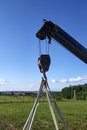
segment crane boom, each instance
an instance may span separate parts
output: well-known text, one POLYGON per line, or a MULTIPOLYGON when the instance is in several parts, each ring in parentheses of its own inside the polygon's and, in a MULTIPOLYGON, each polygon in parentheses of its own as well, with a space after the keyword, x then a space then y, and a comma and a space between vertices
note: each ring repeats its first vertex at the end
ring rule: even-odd
POLYGON ((36 34, 36 35, 40 40, 44 40, 47 36, 49 40, 49 42, 51 41, 51 37, 53 38, 62 45, 66 48, 76 56, 84 62, 87 63, 87 49, 83 46, 77 41, 73 38, 67 33, 57 25, 53 23, 50 21, 45 21, 43 26, 41 28, 36 34))

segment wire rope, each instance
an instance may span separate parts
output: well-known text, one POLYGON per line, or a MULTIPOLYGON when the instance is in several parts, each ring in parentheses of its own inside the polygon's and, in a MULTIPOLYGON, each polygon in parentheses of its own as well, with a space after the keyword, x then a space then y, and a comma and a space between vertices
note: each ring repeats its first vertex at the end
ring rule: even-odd
POLYGON ((38 43, 39 52, 39 56, 40 56, 42 52, 41 51, 41 45, 40 40, 39 38, 38 43))
POLYGON ((47 51, 48 46, 47 45, 48 45, 47 41, 47 37, 46 39, 46 54, 48 53, 48 49, 47 51))
MULTIPOLYGON (((45 53, 49 55, 50 45, 47 40, 48 40, 46 37, 46 42, 45 49, 45 53)), ((42 53, 41 42, 39 38, 38 43, 39 55, 39 57, 42 53)))

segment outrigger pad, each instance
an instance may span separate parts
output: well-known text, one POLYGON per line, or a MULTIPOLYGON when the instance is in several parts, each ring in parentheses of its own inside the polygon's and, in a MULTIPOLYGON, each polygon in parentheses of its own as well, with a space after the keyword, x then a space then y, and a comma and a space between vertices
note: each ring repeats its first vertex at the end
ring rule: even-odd
POLYGON ((46 72, 49 70, 50 62, 51 64, 50 56, 48 55, 41 55, 38 59, 38 65, 41 73, 46 72))

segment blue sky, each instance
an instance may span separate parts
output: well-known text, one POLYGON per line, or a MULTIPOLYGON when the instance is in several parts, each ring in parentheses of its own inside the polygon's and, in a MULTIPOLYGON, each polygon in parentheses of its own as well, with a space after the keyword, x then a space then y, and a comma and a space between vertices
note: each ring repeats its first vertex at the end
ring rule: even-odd
MULTIPOLYGON (((87 1, 79 0, 45 0, 0 0, 0 91, 9 90, 13 91, 16 90, 38 90, 40 85, 42 75, 39 70, 37 63, 37 60, 39 56, 38 44, 38 40, 36 37, 36 33, 40 28, 43 24, 43 20, 44 18, 53 22, 58 25, 69 34, 87 48, 87 1)), ((50 49, 51 65, 49 70, 47 73, 48 80, 51 90, 60 90, 64 87, 71 85, 82 84, 87 83, 87 64, 84 63, 64 48, 54 40, 52 40, 52 44, 50 45, 50 49)), ((46 42, 45 40, 44 43, 46 42)))

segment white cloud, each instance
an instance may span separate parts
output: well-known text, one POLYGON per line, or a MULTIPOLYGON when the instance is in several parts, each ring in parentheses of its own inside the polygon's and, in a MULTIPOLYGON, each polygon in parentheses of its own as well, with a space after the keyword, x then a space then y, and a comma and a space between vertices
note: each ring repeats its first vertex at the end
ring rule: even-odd
POLYGON ((51 79, 51 82, 56 83, 57 81, 55 79, 51 79))
POLYGON ((2 85, 10 83, 10 81, 0 78, 0 85, 2 85))
POLYGON ((20 82, 12 81, 1 78, 0 79, 0 91, 26 91, 24 90, 29 91, 34 91, 38 90, 40 85, 38 83, 34 84, 35 83, 29 84, 28 81, 24 82, 20 82))
POLYGON ((58 81, 62 83, 67 83, 69 81, 66 79, 62 79, 60 80, 58 81))
POLYGON ((58 80, 52 79, 51 82, 54 83, 68 83, 81 82, 87 82, 87 76, 79 76, 75 78, 63 79, 58 80))

